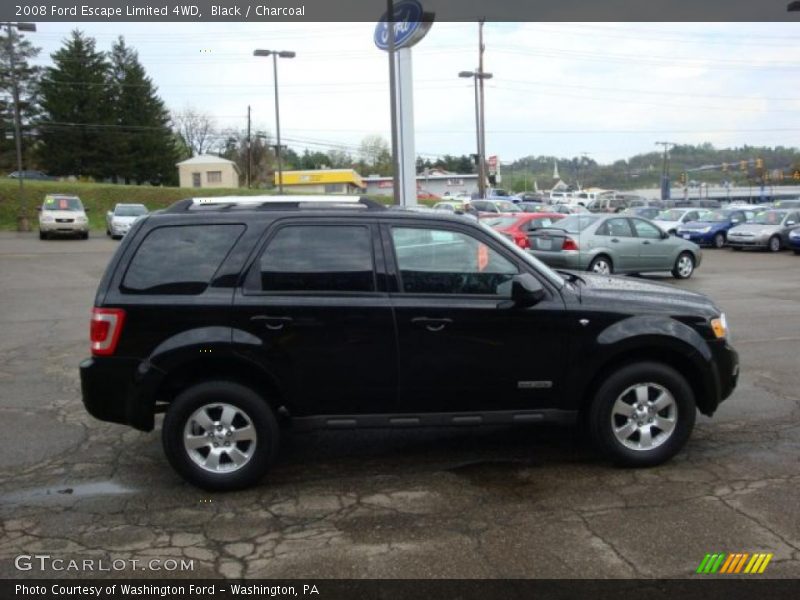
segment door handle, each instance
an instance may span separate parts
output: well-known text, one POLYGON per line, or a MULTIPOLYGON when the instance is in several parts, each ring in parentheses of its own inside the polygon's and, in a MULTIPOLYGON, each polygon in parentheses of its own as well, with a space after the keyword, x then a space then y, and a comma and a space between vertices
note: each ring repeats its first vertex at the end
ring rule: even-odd
POLYGON ((616 238, 612 238, 610 241, 613 243, 618 243, 619 241, 620 240, 616 238))
POLYGON ((437 332, 443 330, 448 325, 452 323, 452 319, 446 318, 438 318, 416 317, 417 318, 412 318, 411 323, 417 325, 424 325, 427 330, 433 332, 437 332))
POLYGON ((283 329, 285 325, 290 323, 294 320, 290 317, 286 316, 258 315, 251 317, 250 321, 255 323, 259 322, 263 322, 266 328, 270 330, 279 330, 283 329))
POLYGON ((643 240, 643 245, 649 245, 652 243, 649 241, 645 240, 644 242, 643 240))

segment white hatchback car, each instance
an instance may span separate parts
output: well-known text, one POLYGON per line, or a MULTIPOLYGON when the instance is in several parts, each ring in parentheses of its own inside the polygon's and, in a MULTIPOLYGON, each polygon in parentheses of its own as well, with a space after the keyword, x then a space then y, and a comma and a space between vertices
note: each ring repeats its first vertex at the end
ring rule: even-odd
POLYGON ((89 239, 89 221, 86 215, 86 211, 79 197, 74 195, 54 194, 47 194, 42 205, 39 209, 39 238, 43 240, 58 235, 76 236, 82 239, 89 239))

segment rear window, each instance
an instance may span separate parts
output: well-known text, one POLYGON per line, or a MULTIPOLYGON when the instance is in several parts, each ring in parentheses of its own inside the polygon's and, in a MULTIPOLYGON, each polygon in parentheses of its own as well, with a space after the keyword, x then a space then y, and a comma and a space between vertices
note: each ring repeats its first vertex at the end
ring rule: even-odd
POLYGON ((169 226, 152 230, 141 243, 129 265, 121 286, 121 292, 132 294, 161 294, 192 295, 202 293, 207 287, 218 268, 245 229, 243 224, 218 224, 212 225, 169 226))
POLYGON ((572 215, 558 221, 554 226, 556 228, 561 229, 569 233, 579 233, 602 217, 594 215, 572 215))

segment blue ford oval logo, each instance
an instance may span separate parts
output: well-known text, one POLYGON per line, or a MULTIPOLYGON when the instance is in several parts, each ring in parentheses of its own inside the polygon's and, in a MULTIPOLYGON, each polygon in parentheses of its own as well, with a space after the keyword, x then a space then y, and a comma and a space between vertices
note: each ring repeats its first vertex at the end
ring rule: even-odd
MULTIPOLYGON (((394 15, 395 49, 413 46, 425 36, 430 28, 433 17, 433 13, 425 13, 420 2, 416 0, 402 0, 394 4, 394 15)), ((374 34, 374 41, 377 47, 382 50, 388 50, 389 40, 389 32, 388 13, 384 13, 377 25, 374 34)))

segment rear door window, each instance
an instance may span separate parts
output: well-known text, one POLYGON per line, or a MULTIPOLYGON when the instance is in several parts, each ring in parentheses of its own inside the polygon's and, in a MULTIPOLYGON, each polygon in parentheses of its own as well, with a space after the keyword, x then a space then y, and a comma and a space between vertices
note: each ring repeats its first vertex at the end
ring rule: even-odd
POLYGON ((258 265, 258 283, 248 277, 248 288, 269 292, 373 292, 375 288, 374 266, 371 231, 369 227, 361 225, 312 225, 298 224, 284 226, 271 238, 260 258, 258 265))
POLYGON ((246 227, 241 224, 209 224, 205 225, 188 225, 159 227, 147 234, 130 263, 121 284, 121 292, 128 294, 200 294, 207 288, 213 276, 246 227))

